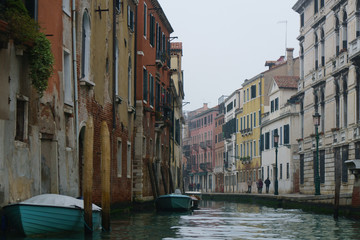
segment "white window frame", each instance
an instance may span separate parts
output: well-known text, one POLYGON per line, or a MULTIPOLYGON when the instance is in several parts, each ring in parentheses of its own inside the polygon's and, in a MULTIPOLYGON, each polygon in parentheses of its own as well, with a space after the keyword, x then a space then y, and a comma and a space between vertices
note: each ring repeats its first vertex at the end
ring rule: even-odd
POLYGON ((71 55, 70 51, 66 50, 68 49, 63 49, 63 80, 64 84, 63 89, 64 87, 64 103, 73 106, 73 91, 72 80, 71 55))

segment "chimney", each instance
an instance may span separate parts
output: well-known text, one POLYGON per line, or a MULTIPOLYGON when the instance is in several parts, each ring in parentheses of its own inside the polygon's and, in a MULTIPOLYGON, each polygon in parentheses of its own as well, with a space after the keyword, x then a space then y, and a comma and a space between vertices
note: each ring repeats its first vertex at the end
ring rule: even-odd
POLYGON ((286 49, 287 55, 287 75, 290 76, 294 76, 294 67, 293 54, 294 48, 288 48, 286 49))
POLYGON ((203 109, 206 110, 208 109, 208 103, 203 103, 203 109))

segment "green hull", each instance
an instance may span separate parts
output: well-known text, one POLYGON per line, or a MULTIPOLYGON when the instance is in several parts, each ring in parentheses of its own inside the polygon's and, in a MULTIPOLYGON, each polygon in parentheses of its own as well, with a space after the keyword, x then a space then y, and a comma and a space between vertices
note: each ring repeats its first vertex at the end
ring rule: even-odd
MULTIPOLYGON (((82 231, 84 228, 84 216, 83 209, 51 206, 32 205, 20 204, 15 204, 4 207, 5 214, 8 220, 9 226, 13 226, 27 236, 38 234, 46 234, 55 232, 72 231, 82 231)), ((98 229, 101 225, 101 211, 93 211, 93 229, 98 229)))
POLYGON ((191 197, 185 195, 175 194, 171 194, 167 195, 163 195, 157 198, 155 204, 156 202, 156 208, 157 210, 166 211, 185 211, 190 210, 192 201, 191 197))

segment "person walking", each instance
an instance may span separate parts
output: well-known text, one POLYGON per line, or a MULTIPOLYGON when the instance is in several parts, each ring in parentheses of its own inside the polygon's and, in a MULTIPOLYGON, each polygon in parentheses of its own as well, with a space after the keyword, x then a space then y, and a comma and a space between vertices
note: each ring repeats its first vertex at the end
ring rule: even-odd
POLYGON ((258 183, 258 193, 262 193, 263 183, 262 179, 259 179, 257 185, 258 183))
POLYGON ((252 182, 250 177, 247 182, 248 186, 248 190, 247 193, 251 193, 251 188, 252 182))
POLYGON ((266 193, 269 193, 269 187, 271 183, 270 179, 269 181, 269 176, 265 181, 266 189, 266 193))

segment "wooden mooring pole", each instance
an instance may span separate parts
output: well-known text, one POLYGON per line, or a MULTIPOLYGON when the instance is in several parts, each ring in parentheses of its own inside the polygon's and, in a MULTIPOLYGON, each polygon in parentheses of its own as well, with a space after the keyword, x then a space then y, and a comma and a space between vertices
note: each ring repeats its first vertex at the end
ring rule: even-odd
POLYGON ((108 127, 105 121, 103 121, 101 125, 101 168, 102 190, 102 224, 103 230, 108 231, 110 231, 110 137, 108 127))
POLYGON ((92 214, 92 197, 93 175, 93 143, 94 131, 93 120, 91 116, 90 116, 87 122, 85 131, 84 146, 84 182, 83 180, 84 186, 83 185, 84 193, 84 216, 85 224, 84 226, 86 234, 92 234, 93 229, 92 214))

